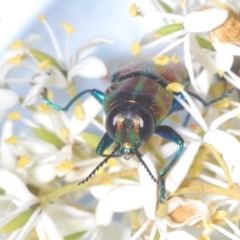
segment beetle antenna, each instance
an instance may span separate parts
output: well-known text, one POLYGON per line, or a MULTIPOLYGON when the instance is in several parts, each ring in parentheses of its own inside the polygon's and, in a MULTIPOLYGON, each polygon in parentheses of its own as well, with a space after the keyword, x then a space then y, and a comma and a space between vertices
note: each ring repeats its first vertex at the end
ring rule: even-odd
POLYGON ((112 153, 105 158, 90 174, 82 181, 77 184, 79 185, 84 184, 86 182, 90 180, 103 165, 106 164, 109 159, 114 155, 117 150, 118 150, 119 146, 117 146, 112 152, 112 153))
POLYGON ((149 169, 146 163, 143 161, 142 156, 138 151, 136 151, 136 155, 138 158, 141 164, 143 165, 147 172, 150 176, 153 181, 157 184, 159 185, 160 184, 158 180, 154 177, 152 173, 149 169))

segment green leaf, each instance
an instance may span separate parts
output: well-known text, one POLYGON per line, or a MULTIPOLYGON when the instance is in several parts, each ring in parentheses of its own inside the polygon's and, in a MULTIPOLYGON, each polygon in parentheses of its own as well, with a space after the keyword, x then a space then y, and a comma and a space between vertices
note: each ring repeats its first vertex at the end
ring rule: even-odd
POLYGON ((164 2, 163 2, 160 0, 158 0, 159 3, 162 7, 167 13, 172 13, 172 9, 164 2))
POLYGON ((170 34, 184 29, 183 24, 181 23, 175 23, 177 24, 172 24, 162 27, 156 31, 155 32, 155 36, 160 37, 165 36, 170 34))
POLYGON ((80 135, 87 143, 91 148, 96 149, 101 139, 100 137, 94 134, 86 133, 81 133, 80 135))
POLYGON ((1 188, 0 189, 0 195, 3 195, 5 192, 5 190, 1 188))
POLYGON ((66 71, 63 69, 61 67, 55 59, 49 55, 36 49, 31 48, 30 51, 36 60, 40 63, 44 61, 45 60, 49 59, 51 65, 56 67, 57 68, 66 76, 66 71))
POLYGON ((154 240, 159 240, 160 239, 160 235, 158 231, 156 231, 156 233, 154 237, 154 240))
POLYGON ((8 233, 13 231, 25 225, 31 216, 34 210, 30 209, 24 212, 23 212, 19 215, 10 221, 2 227, 0 228, 0 232, 3 233, 8 233))
POLYGON ((50 132, 44 129, 38 128, 32 128, 32 131, 41 139, 49 143, 54 145, 55 146, 59 149, 61 149, 65 144, 58 138, 56 134, 50 132))
POLYGON ((213 51, 215 51, 215 49, 211 43, 211 42, 199 36, 196 36, 196 39, 198 43, 201 48, 206 49, 213 51))
POLYGON ((64 237, 64 240, 75 240, 80 238, 85 232, 79 232, 75 233, 68 235, 64 237))

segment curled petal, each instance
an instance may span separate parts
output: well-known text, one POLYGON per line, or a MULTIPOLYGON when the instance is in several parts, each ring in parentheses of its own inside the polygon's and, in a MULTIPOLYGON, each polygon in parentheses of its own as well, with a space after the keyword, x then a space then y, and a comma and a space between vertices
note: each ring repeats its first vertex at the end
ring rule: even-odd
POLYGON ((228 16, 228 11, 225 9, 217 8, 213 8, 205 10, 201 11, 195 12, 190 13, 186 16, 183 24, 185 29, 190 32, 203 32, 210 31, 215 28, 219 26, 226 21, 226 20, 228 16))
POLYGON ((104 76, 107 74, 107 70, 103 62, 99 59, 95 57, 89 57, 83 60, 72 68, 70 70, 68 73, 68 80, 71 82, 73 77, 78 76, 85 78, 99 78, 104 76))
POLYGON ((95 38, 90 40, 81 45, 81 47, 77 50, 76 55, 76 61, 80 59, 82 59, 88 55, 93 51, 94 51, 97 46, 104 44, 112 44, 115 42, 111 40, 103 37, 97 37, 95 38))
POLYGON ((0 109, 7 109, 12 107, 18 102, 18 98, 19 99, 17 94, 11 90, 7 89, 0 89, 0 109))

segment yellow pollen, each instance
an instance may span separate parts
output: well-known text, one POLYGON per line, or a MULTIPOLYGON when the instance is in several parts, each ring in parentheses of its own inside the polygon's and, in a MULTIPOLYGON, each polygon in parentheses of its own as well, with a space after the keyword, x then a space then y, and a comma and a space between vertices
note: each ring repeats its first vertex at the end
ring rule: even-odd
POLYGON ((18 50, 23 48, 23 41, 21 40, 16 40, 18 41, 14 41, 14 42, 10 44, 8 48, 14 50, 18 50))
POLYGON ((84 119, 84 116, 81 106, 80 107, 79 105, 75 107, 74 110, 74 117, 78 120, 80 121, 84 119))
POLYGON ((69 34, 69 35, 73 33, 75 30, 73 26, 69 24, 65 23, 60 23, 60 26, 63 27, 67 34, 69 34))
POLYGON ((51 63, 50 59, 45 59, 45 60, 39 63, 39 66, 40 70, 45 70, 50 69, 51 65, 51 63))
POLYGON ((99 168, 101 169, 97 170, 96 175, 102 175, 106 172, 103 168, 99 168))
POLYGON ((14 135, 12 135, 12 136, 4 140, 5 143, 12 144, 17 144, 18 142, 18 138, 14 135))
POLYGON ((74 166, 73 162, 68 160, 65 160, 63 161, 56 166, 56 170, 59 171, 63 171, 61 172, 65 171, 69 171, 72 170, 74 166))
POLYGON ((160 55, 162 56, 158 56, 157 58, 153 59, 154 63, 157 65, 163 65, 163 66, 169 63, 170 60, 168 56, 164 55, 160 55))
POLYGON ((223 100, 219 101, 212 106, 216 108, 218 109, 227 108, 228 108, 230 104, 230 102, 229 98, 224 98, 223 100))
POLYGON ((210 219, 206 219, 204 220, 203 221, 203 226, 208 230, 212 230, 211 221, 210 219))
POLYGON ((227 212, 223 210, 218 210, 220 211, 215 212, 214 217, 213 215, 214 219, 219 220, 223 219, 222 218, 227 216, 227 212))
POLYGON ((111 167, 119 165, 118 164, 114 159, 110 158, 107 163, 107 166, 111 167))
POLYGON ((168 84, 166 87, 167 90, 178 93, 179 92, 181 92, 184 88, 185 87, 181 84, 177 82, 173 82, 173 83, 168 84))
POLYGON ((48 105, 44 104, 39 104, 37 107, 38 110, 44 114, 48 115, 48 114, 52 113, 53 109, 52 111, 52 107, 51 109, 48 105))
POLYGON ((178 63, 178 58, 176 53, 174 54, 173 55, 171 59, 172 62, 176 64, 178 63))
POLYGON ((211 238, 207 235, 200 235, 199 238, 199 240, 211 240, 211 238))
POLYGON ((109 180, 105 180, 101 182, 103 183, 101 184, 106 185, 113 185, 113 182, 109 180))
POLYGON ((23 56, 19 54, 17 54, 17 55, 11 58, 7 61, 7 63, 15 65, 20 65, 21 64, 23 60, 23 56))
POLYGON ((47 92, 47 98, 49 99, 53 99, 53 92, 52 91, 48 89, 47 92))
POLYGON ((67 129, 62 129, 61 132, 61 134, 63 138, 67 138, 69 135, 69 130, 67 129))
POLYGON ((44 240, 49 240, 51 239, 47 236, 47 238, 46 236, 44 240))
POLYGON ((182 9, 184 6, 184 4, 185 0, 180 0, 180 5, 182 9))
POLYGON ((137 17, 135 16, 142 15, 138 12, 137 5, 135 3, 133 4, 129 7, 129 14, 133 17, 137 17))
POLYGON ((179 123, 180 121, 180 119, 179 115, 175 114, 171 114, 169 117, 169 119, 175 123, 179 123))
POLYGON ((39 15, 38 16, 38 21, 40 22, 44 22, 42 21, 46 20, 46 15, 41 14, 39 15))
POLYGON ((199 177, 200 173, 201 170, 198 169, 194 167, 190 167, 189 172, 189 173, 192 178, 196 178, 199 177))
POLYGON ((19 120, 21 116, 19 112, 11 112, 13 113, 9 113, 7 116, 7 119, 10 120, 19 120))
POLYGON ((30 161, 28 157, 26 156, 21 156, 18 161, 17 166, 17 168, 21 169, 25 167, 30 161))
POLYGON ((140 46, 138 42, 133 42, 131 45, 131 53, 136 56, 140 54, 140 46))
POLYGON ((224 73, 225 72, 220 70, 219 69, 218 74, 220 78, 223 77, 224 73))

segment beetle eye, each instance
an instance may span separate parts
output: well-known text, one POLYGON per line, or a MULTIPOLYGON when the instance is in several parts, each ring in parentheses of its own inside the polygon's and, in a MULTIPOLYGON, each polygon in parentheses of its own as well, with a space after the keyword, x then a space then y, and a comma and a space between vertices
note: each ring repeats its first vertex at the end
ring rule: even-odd
POLYGON ((109 136, 113 139, 115 139, 115 137, 117 126, 118 114, 118 110, 117 108, 113 108, 108 114, 106 120, 106 122, 105 127, 106 125, 106 130, 109 136))
POLYGON ((155 127, 155 121, 153 116, 150 112, 145 109, 141 108, 139 111, 139 117, 140 115, 139 124, 139 131, 140 141, 146 141, 150 138, 154 131, 155 127))

